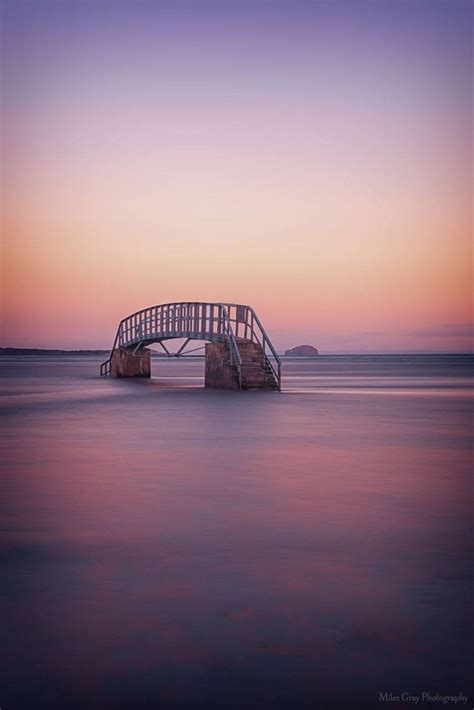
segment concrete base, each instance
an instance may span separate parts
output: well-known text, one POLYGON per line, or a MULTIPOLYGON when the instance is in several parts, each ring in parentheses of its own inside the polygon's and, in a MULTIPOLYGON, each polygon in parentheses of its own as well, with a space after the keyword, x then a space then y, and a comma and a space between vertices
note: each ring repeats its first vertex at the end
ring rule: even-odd
POLYGON ((132 377, 141 378, 151 378, 151 370, 150 351, 145 348, 140 348, 134 356, 133 351, 120 348, 115 350, 112 356, 111 369, 111 373, 112 377, 121 378, 128 378, 132 377))
MULTIPOLYGON (((262 347, 254 342, 238 339, 238 345, 242 361, 241 378, 241 390, 278 390, 278 385, 276 379, 272 373, 268 362, 264 363, 262 347)), ((229 360, 229 347, 227 343, 207 343, 205 347, 205 387, 223 389, 239 389, 238 371, 236 367, 231 367, 229 360)))
POLYGON ((205 348, 205 388, 230 389, 239 389, 238 374, 235 368, 231 368, 229 361, 229 348, 227 343, 206 343, 205 348))

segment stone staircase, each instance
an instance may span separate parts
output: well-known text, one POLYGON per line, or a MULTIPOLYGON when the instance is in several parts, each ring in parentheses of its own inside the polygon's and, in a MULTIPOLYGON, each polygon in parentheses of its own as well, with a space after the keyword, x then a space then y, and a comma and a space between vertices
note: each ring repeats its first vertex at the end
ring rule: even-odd
POLYGON ((263 352, 262 347, 258 344, 238 337, 237 342, 242 361, 242 390, 249 390, 253 389, 262 390, 278 390, 278 385, 268 361, 263 365, 263 352))

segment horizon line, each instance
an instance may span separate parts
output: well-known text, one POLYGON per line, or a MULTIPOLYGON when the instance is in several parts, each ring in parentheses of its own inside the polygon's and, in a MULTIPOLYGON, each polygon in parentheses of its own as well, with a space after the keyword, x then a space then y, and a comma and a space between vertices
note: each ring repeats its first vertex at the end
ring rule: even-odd
MULTIPOLYGON (((278 352, 278 356, 302 359, 311 359, 326 355, 474 355, 474 350, 423 350, 419 349, 409 350, 353 350, 340 349, 336 350, 319 351, 318 355, 308 356, 303 356, 293 355, 285 356, 285 352, 278 352)), ((54 348, 34 347, 0 346, 0 352, 7 350, 14 351, 41 351, 46 353, 50 352, 69 353, 91 353, 95 352, 106 353, 111 351, 111 347, 105 348, 98 347, 82 348, 54 348)), ((154 350, 152 352, 160 352, 154 350)))

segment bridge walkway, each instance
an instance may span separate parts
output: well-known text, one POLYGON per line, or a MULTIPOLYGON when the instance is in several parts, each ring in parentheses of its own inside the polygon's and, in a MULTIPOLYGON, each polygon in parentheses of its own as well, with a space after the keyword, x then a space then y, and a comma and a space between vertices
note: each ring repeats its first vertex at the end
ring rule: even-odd
POLYGON ((194 340, 206 341, 205 351, 206 363, 206 387, 229 387, 239 389, 281 389, 281 361, 270 339, 253 308, 247 305, 215 302, 178 302, 153 306, 130 315, 120 321, 109 358, 101 365, 100 374, 104 376, 129 377, 150 377, 149 352, 146 347, 157 342, 170 357, 181 357, 189 354, 188 344, 194 340), (170 353, 164 342, 173 339, 185 339, 177 353, 170 353))

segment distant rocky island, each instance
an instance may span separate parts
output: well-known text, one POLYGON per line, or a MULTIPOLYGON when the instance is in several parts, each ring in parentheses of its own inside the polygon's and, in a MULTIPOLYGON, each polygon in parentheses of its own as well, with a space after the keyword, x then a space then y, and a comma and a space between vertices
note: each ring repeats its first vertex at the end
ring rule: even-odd
POLYGON ((311 357, 320 355, 318 349, 310 345, 301 345, 285 351, 285 356, 300 357, 311 357))

